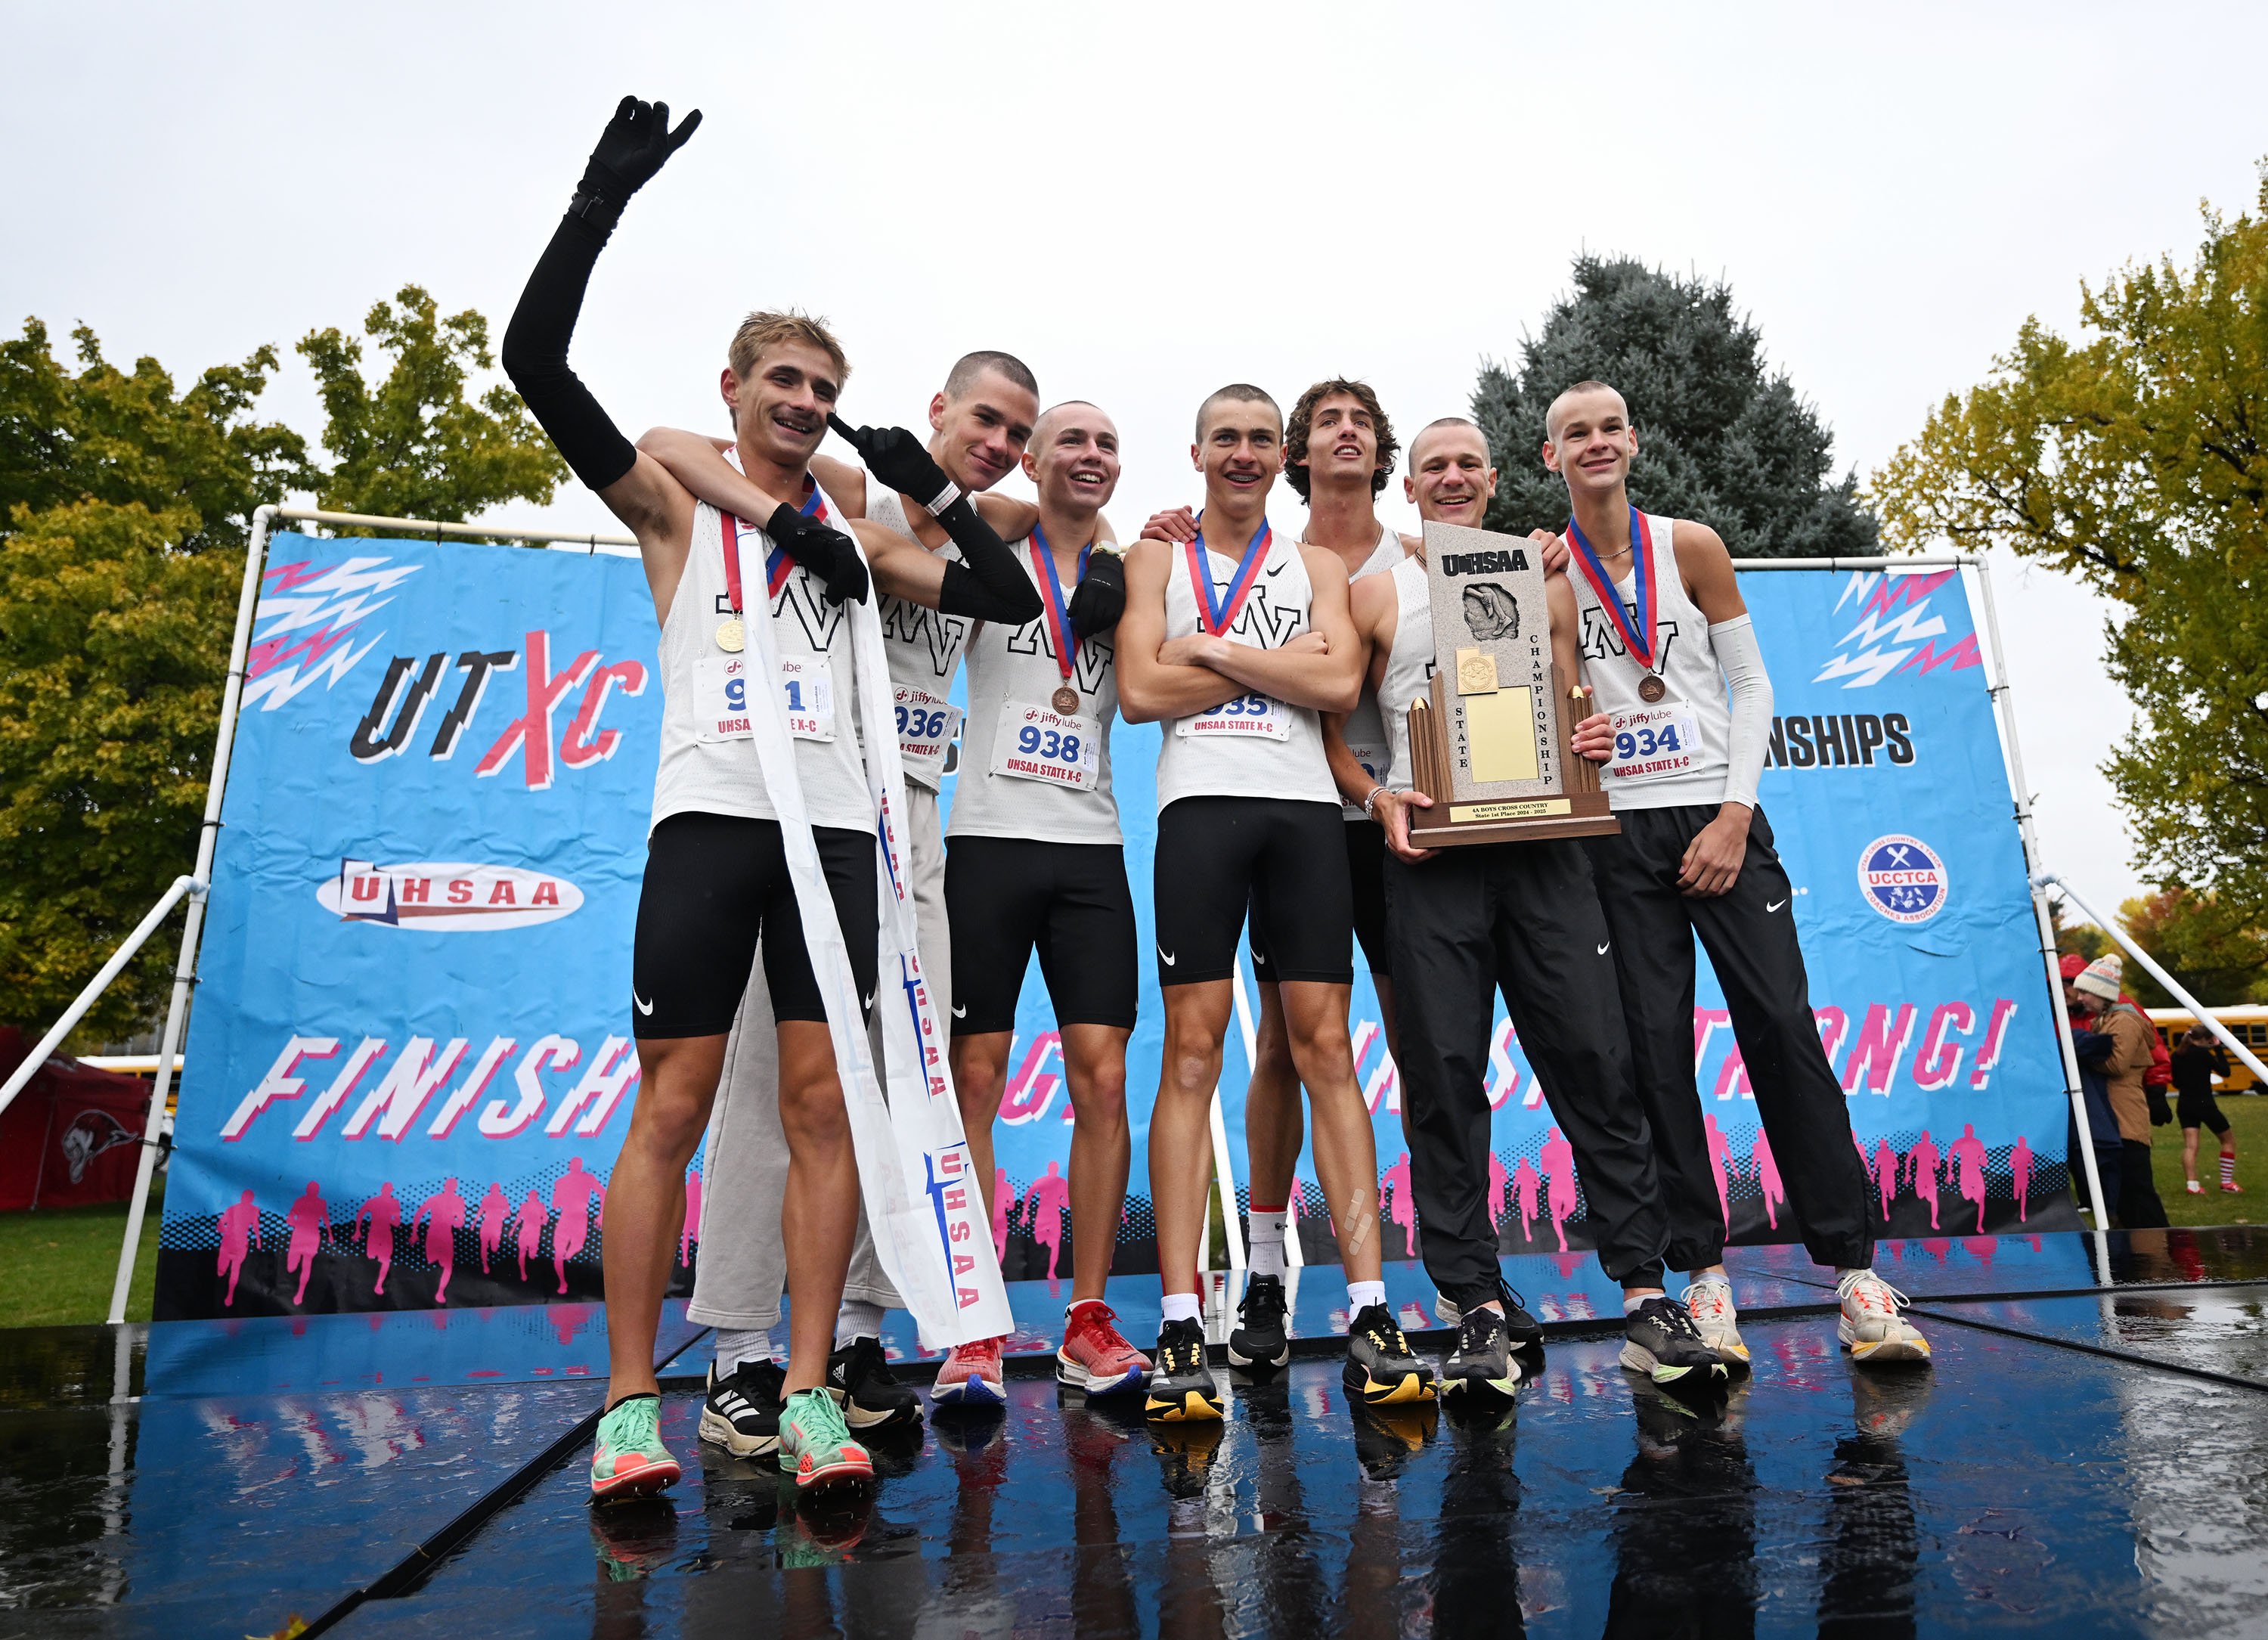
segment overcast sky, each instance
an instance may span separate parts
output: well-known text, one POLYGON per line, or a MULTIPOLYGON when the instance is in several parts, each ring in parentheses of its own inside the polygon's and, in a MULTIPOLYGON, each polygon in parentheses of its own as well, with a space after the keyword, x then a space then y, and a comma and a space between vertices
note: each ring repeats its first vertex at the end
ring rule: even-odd
MULTIPOLYGON (((1211 386, 1248 378, 1288 399, 1320 374, 1366 376, 1405 426, 1464 409, 1481 359, 1514 356, 1585 247, 1725 278, 1863 475, 1915 432, 1937 398, 1977 381, 2028 314, 2071 329, 2080 288, 2132 258, 2193 253, 2199 202, 2250 209, 2268 134, 2258 85, 2268 12, 2245 6, 1586 6, 887 4, 40 7, 6 0, 4 132, 14 154, 0 322, 90 323, 115 360, 153 353, 178 377, 359 315, 406 281, 502 325, 616 98, 627 91, 705 112, 699 136, 635 202, 598 270, 575 361, 626 432, 657 422, 721 426, 714 384, 725 338, 747 307, 792 303, 830 318, 855 365, 843 409, 855 421, 911 421, 960 351, 1001 346, 1032 363, 1046 398, 1093 398, 1116 416, 1126 447, 1121 527, 1192 496, 1188 419, 1211 386)), ((2102 609, 2051 573, 2006 566, 1998 580, 2019 712, 2050 864, 2111 902, 2138 888, 2125 836, 2095 765, 2127 721, 2122 698, 2099 674, 2102 609)), ((293 356, 265 406, 312 434, 320 426, 308 375, 293 356)), ((581 529, 611 525, 593 497, 571 486, 547 517, 581 529)))

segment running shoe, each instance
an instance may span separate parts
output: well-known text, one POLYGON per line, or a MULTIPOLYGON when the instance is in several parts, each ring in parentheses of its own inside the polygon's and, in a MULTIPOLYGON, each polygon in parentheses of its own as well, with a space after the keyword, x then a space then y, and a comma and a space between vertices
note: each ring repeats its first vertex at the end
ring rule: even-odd
POLYGON ((1115 1328, 1116 1313, 1100 1300, 1074 1303, 1067 1318, 1064 1342, 1057 1353, 1057 1379, 1060 1384, 1083 1390, 1090 1398, 1145 1390, 1152 1363, 1115 1328))
POLYGON ((698 1438, 743 1459, 767 1454, 777 1447, 783 1371, 774 1362, 741 1362, 732 1373, 719 1378, 714 1361, 710 1365, 706 1394, 698 1427, 698 1438))
POLYGON ((1930 1359, 1931 1349, 1924 1337, 1897 1313, 1910 1301, 1870 1269, 1847 1270, 1837 1283, 1841 1311, 1837 1332, 1840 1343, 1859 1362, 1925 1362, 1930 1359))
POLYGON ((1148 1384, 1145 1412, 1150 1420, 1167 1422, 1217 1422, 1224 1418, 1224 1400, 1206 1362, 1206 1348, 1202 1325, 1195 1320, 1171 1320, 1161 1326, 1155 1355, 1155 1367, 1148 1384))
POLYGON ((919 1393, 895 1378, 878 1338, 860 1336, 830 1354, 826 1386, 853 1430, 879 1432, 921 1422, 919 1393))
POLYGON ((656 1394, 632 1394, 607 1410, 598 1426, 596 1448, 591 1469, 591 1492, 594 1499, 649 1496, 673 1485, 680 1477, 680 1466, 659 1436, 660 1401, 656 1394))
POLYGON ((1743 1370, 1748 1367, 1751 1356, 1738 1330, 1738 1317, 1728 1279, 1712 1276, 1691 1281, 1683 1296, 1683 1302, 1704 1343, 1720 1356, 1731 1370, 1743 1370))
POLYGON ((1283 1368, 1291 1359, 1286 1325, 1287 1304, 1284 1282, 1279 1276, 1256 1275, 1249 1277, 1239 1309, 1240 1325, 1232 1331, 1226 1345, 1230 1363, 1239 1369, 1270 1370, 1283 1368))
POLYGON ((930 1394, 933 1403, 943 1404, 1005 1406, 1003 1352, 1005 1338, 994 1338, 972 1341, 954 1347, 939 1372, 930 1394))
POLYGON ((1369 1304, 1353 1317, 1348 1330, 1348 1352, 1342 1378, 1351 1395, 1371 1406, 1391 1406, 1435 1399, 1436 1388, 1432 1370, 1414 1355, 1387 1305, 1369 1304))
POLYGON ((2202 1186, 2197 1179, 2188 1179, 2186 1183, 2186 1192, 2192 1194, 2202 1193, 2202 1186))
POLYGON ((1513 1356, 1504 1315, 1491 1307, 1481 1306, 1462 1316, 1457 1344, 1442 1368, 1441 1388, 1443 1395, 1464 1394, 1484 1399, 1491 1394, 1508 1399, 1513 1395, 1522 1375, 1521 1366, 1513 1356))
POLYGON ((1625 1341, 1619 1358, 1623 1366, 1647 1373, 1656 1385, 1683 1384, 1690 1378, 1700 1383, 1722 1384, 1729 1376, 1724 1360, 1705 1344, 1687 1307, 1661 1295, 1646 1299, 1625 1319, 1625 1341))
POLYGON ((783 1474, 793 1475, 799 1489, 872 1481, 873 1464, 865 1447, 853 1440, 832 1395, 821 1387, 789 1394, 780 1421, 778 1462, 783 1474))

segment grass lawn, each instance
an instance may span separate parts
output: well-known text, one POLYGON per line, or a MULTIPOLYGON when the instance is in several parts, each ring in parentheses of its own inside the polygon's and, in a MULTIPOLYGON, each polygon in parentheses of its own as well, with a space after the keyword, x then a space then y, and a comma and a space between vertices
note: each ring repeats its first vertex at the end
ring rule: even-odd
POLYGON ((2188 1226, 2231 1225, 2268 1221, 2268 1096, 2238 1095, 2220 1097, 2220 1106, 2229 1119, 2237 1150, 2237 1181, 2243 1193, 2228 1195, 2219 1189, 2219 1143, 2210 1129, 2200 1131, 2197 1167, 2203 1194, 2187 1194, 2182 1169, 2183 1129, 2175 1122, 2152 1130, 2154 1182, 2172 1224, 2188 1226))
MULTIPOLYGON (((0 1326, 13 1327, 97 1323, 106 1319, 127 1216, 125 1203, 93 1207, 0 1213, 0 1326)), ((155 1179, 143 1230, 127 1316, 129 1320, 148 1320, 151 1315, 164 1174, 155 1179)))

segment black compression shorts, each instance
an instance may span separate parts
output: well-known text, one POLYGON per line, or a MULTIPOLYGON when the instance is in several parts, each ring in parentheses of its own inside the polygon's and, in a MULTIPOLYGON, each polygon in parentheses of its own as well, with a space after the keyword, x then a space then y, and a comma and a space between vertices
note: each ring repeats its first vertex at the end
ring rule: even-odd
POLYGON ((1093 1023, 1130 1029, 1136 1022, 1138 986, 1136 921, 1121 846, 967 836, 948 843, 945 887, 951 932, 954 980, 952 1036, 1012 1032, 1025 972, 1035 948, 1057 1024, 1093 1023))
POLYGON ((2178 1094, 2176 1112, 2178 1126, 2186 1128, 2205 1128, 2222 1137, 2229 1132, 2230 1123, 2220 1107, 2215 1096, 2209 1089, 2202 1093, 2183 1090, 2178 1094))
POLYGON ((1284 799, 1200 796, 1176 800, 1159 816, 1154 883, 1160 985, 1165 986, 1226 979, 1234 972, 1234 953, 1248 903, 1268 933, 1270 979, 1351 984, 1352 909, 1344 822, 1336 804, 1284 799))
MULTIPOLYGON (((780 825, 773 820, 682 812, 664 819, 652 833, 637 920, 633 955, 634 1037, 656 1039, 728 1033, 745 993, 760 934, 767 979, 777 1019, 825 1023, 826 1011, 805 946, 797 900, 785 862, 780 825)), ((855 978, 869 1011, 876 987, 879 906, 873 838, 861 831, 821 827, 813 832, 855 978)))
MULTIPOLYGON (((1384 861, 1387 852, 1383 829, 1367 817, 1345 822, 1344 838, 1352 898, 1353 931, 1372 974, 1383 977, 1390 973, 1385 929, 1384 861)), ((1278 978, 1265 928, 1257 912, 1256 899, 1248 909, 1248 940, 1252 950, 1256 980, 1271 983, 1278 978)))

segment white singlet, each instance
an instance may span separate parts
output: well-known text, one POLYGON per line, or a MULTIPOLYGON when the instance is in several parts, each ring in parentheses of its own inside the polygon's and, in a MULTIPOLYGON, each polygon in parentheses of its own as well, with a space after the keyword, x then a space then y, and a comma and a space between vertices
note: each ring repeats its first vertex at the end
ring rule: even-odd
MULTIPOLYGON (((1722 804, 1728 771, 1730 717, 1727 687, 1710 639, 1708 621, 1683 588, 1673 543, 1674 520, 1649 515, 1646 544, 1654 565, 1655 670, 1668 686, 1665 699, 1649 705, 1637 692, 1646 669, 1629 655, 1620 632, 1601 603, 1579 563, 1567 571, 1580 606, 1581 650, 1596 709, 1614 715, 1619 730, 1628 716, 1677 726, 1680 744, 1675 752, 1644 761, 1619 756, 1602 770, 1602 783, 1615 809, 1722 804), (1617 766, 1631 763, 1639 772, 1632 776, 1617 776, 1617 766)), ((1614 584, 1630 620, 1635 622, 1638 569, 1635 542, 1631 573, 1614 584)))
MULTIPOLYGON (((1366 684, 1357 705, 1343 727, 1343 740, 1375 781, 1385 784, 1391 766, 1389 736, 1381 717, 1379 697, 1366 684)), ((1382 524, 1378 543, 1367 558, 1350 576, 1350 584, 1367 575, 1390 571, 1409 556, 1396 530, 1382 524)), ((1366 821, 1368 817, 1359 804, 1342 803, 1343 816, 1351 821, 1366 821)))
MULTIPOLYGON (((954 737, 959 713, 947 701, 971 624, 966 617, 947 616, 898 597, 878 594, 878 607, 897 711, 901 755, 907 780, 935 791, 939 784, 948 745, 954 737)), ((918 542, 898 493, 868 474, 866 519, 918 542)), ((936 554, 946 561, 962 561, 958 547, 948 541, 936 554)))
MULTIPOLYGON (((1166 725, 1157 770, 1157 801, 1160 812, 1180 798, 1199 795, 1248 796, 1340 803, 1324 751, 1318 713, 1255 693, 1166 725)), ((1276 648, 1311 629, 1312 589, 1299 545, 1276 531, 1250 591, 1226 635, 1232 640, 1261 648, 1276 648)), ((1166 592, 1166 637, 1190 636, 1203 631, 1189 563, 1189 543, 1174 543, 1166 592)), ((1208 543, 1204 553, 1216 598, 1225 596, 1238 567, 1238 556, 1223 556, 1208 543)))
POLYGON ((1398 604, 1396 623, 1378 698, 1390 750, 1387 771, 1375 778, 1393 790, 1410 790, 1414 785, 1406 710, 1413 701, 1430 698, 1430 683, 1437 667, 1426 567, 1418 558, 1410 556, 1390 569, 1398 604))
MULTIPOLYGON (((658 655, 664 693, 664 716, 652 824, 683 811, 777 820, 751 740, 723 727, 717 710, 732 682, 720 675, 752 654, 752 644, 733 654, 716 643, 717 628, 733 617, 723 546, 729 521, 717 507, 696 504, 689 553, 660 637, 658 655)), ((783 675, 793 669, 802 729, 795 736, 797 768, 812 824, 869 832, 876 823, 859 750, 852 645, 843 608, 824 599, 822 580, 792 565, 768 604, 783 675)), ((738 531, 745 621, 763 617, 770 538, 751 525, 738 531)))
MULTIPOLYGON (((1115 845, 1123 841, 1110 778, 1109 737, 1117 706, 1113 633, 1080 639, 1068 685, 1080 696, 1074 713, 1057 712, 1052 697, 1065 685, 1049 613, 1044 608, 1040 617, 1020 626, 978 622, 967 644, 967 697, 969 707, 946 835, 1007 838, 1069 843, 1115 845), (1082 742, 1075 752, 1066 746, 1067 737, 1082 742)), ((1010 544, 1018 562, 1038 586, 1029 536, 1010 544)), ((1058 579, 1057 588, 1065 609, 1073 592, 1058 579)))

